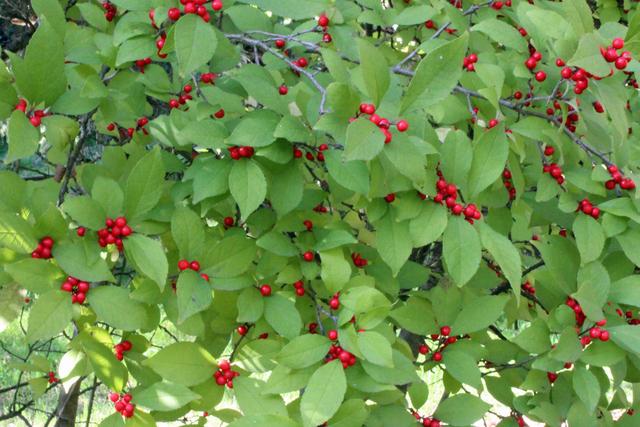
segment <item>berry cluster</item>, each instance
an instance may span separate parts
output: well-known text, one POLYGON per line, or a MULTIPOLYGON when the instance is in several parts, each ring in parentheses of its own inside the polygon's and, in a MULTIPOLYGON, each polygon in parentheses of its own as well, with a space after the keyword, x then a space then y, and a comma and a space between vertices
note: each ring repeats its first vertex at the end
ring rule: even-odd
POLYGON ((339 295, 340 297, 340 292, 336 292, 333 296, 329 301, 329 307, 333 310, 338 310, 340 306, 339 295))
POLYGON ((114 352, 117 359, 117 360, 122 361, 124 357, 124 353, 130 351, 132 348, 132 343, 128 340, 124 340, 114 346, 114 352))
POLYGON ((105 11, 104 15, 106 20, 110 22, 114 19, 117 13, 117 7, 113 4, 108 1, 102 2, 102 6, 105 11))
MULTIPOLYGON (((431 358, 435 362, 441 362, 443 358, 442 351, 448 346, 457 342, 458 338, 457 336, 450 336, 451 332, 451 328, 445 325, 441 327, 440 334, 433 334, 429 337, 436 343, 436 348, 431 358)), ((424 344, 418 349, 421 354, 425 354, 429 353, 430 349, 424 344)))
MULTIPOLYGON (((563 185, 565 178, 562 169, 557 163, 553 162, 552 163, 543 165, 543 173, 549 173, 556 181, 559 185, 563 185)), ((555 151, 552 146, 547 146, 544 151, 544 155, 548 157, 553 155, 555 151)))
POLYGON ((591 339, 589 341, 582 344, 584 345, 588 344, 592 340, 598 339, 604 342, 608 341, 610 337, 609 331, 601 328, 606 325, 606 319, 601 319, 603 320, 598 321, 595 326, 589 329, 589 334, 582 337, 581 340, 587 338, 591 339))
POLYGON ((535 287, 528 281, 525 282, 525 283, 521 285, 521 289, 525 292, 532 295, 535 295, 536 291, 535 287))
POLYGON ((473 53, 463 58, 463 66, 466 70, 467 71, 471 72, 475 71, 475 67, 474 64, 478 61, 478 57, 477 54, 473 53))
MULTIPOLYGON (((531 53, 529 58, 525 62, 526 67, 533 72, 537 66, 538 62, 542 60, 542 54, 534 49, 531 49, 531 53)), ((541 82, 545 81, 547 76, 544 71, 540 70, 540 71, 535 72, 534 76, 537 82, 541 82)))
POLYGON ((121 216, 115 219, 109 218, 105 219, 105 228, 98 230, 99 246, 104 247, 110 244, 115 244, 120 252, 123 250, 123 243, 122 239, 132 234, 132 229, 127 224, 126 218, 121 216))
MULTIPOLYGON (((439 419, 431 417, 422 417, 416 412, 414 415, 418 421, 422 424, 423 427, 441 427, 441 422, 439 419)), ((497 3, 502 3, 500 2, 494 2, 497 3)))
POLYGON ((233 378, 239 376, 239 372, 235 371, 231 369, 231 365, 227 360, 223 360, 219 362, 218 367, 219 369, 215 372, 213 376, 215 379, 217 384, 221 386, 226 385, 229 389, 233 388, 233 378))
POLYGON ((230 155, 233 160, 238 160, 242 158, 251 158, 255 153, 254 148, 250 146, 243 146, 239 147, 237 146, 233 146, 228 148, 230 155))
MULTIPOLYGON (((180 0, 180 2, 183 6, 183 10, 182 12, 177 8, 173 8, 169 9, 168 14, 169 19, 175 21, 179 19, 183 13, 186 14, 196 14, 202 18, 204 22, 209 22, 211 18, 209 11, 205 6, 206 0, 195 0, 191 1, 187 0, 180 0)), ((222 0, 213 0, 211 4, 212 11, 218 11, 222 9, 223 5, 222 0)))
POLYGON ((620 172, 616 165, 610 165, 607 169, 610 174, 612 179, 605 182, 605 187, 610 190, 613 190, 618 184, 622 190, 631 190, 635 189, 635 182, 630 178, 625 178, 620 172))
POLYGON ((299 280, 295 282, 294 281, 293 285, 295 289, 295 292, 297 296, 301 297, 305 295, 304 282, 301 280, 299 280))
POLYGON ((475 220, 481 219, 482 215, 481 213, 474 204, 469 204, 463 207, 462 204, 457 203, 458 194, 456 185, 452 183, 448 183, 443 177, 442 173, 439 170, 437 171, 439 178, 436 184, 437 195, 433 198, 435 202, 442 204, 443 202, 453 215, 459 215, 464 214, 465 218, 469 223, 473 224, 475 220))
POLYGON ((618 50, 623 49, 624 45, 624 40, 621 38, 615 38, 612 42, 611 46, 606 47, 601 47, 600 51, 605 60, 610 63, 614 63, 616 69, 620 70, 624 70, 627 66, 628 62, 632 59, 632 55, 629 51, 625 51, 618 55, 618 50))
POLYGON ((113 392, 109 394, 109 399, 114 403, 114 407, 116 411, 122 414, 125 418, 129 418, 133 417, 135 409, 135 405, 131 403, 132 397, 129 393, 120 394, 113 392))
POLYGON ((598 207, 594 207, 590 201, 586 198, 580 201, 578 206, 577 211, 581 211, 585 214, 590 216, 597 220, 599 218, 600 214, 600 210, 598 207))
POLYGON ((158 57, 163 59, 167 57, 168 56, 166 53, 162 53, 161 51, 164 46, 165 45, 167 36, 166 33, 162 32, 156 42, 157 53, 158 57))
POLYGON ((351 353, 343 349, 340 345, 332 344, 327 355, 325 357, 325 364, 336 359, 340 360, 344 369, 354 365, 357 360, 355 356, 351 353))
POLYGON ((67 292, 72 293, 71 301, 75 304, 83 304, 86 299, 86 295, 90 289, 90 286, 88 282, 82 281, 73 277, 69 276, 61 286, 61 290, 67 292))
POLYGON ((54 375, 56 374, 52 371, 49 371, 48 374, 48 383, 51 384, 58 382, 60 380, 54 375))
MULTIPOLYGON (((318 154, 315 156, 315 160, 320 162, 324 162, 325 158, 323 152, 324 151, 328 150, 329 146, 325 143, 324 143, 317 147, 318 154)), ((294 146, 293 149, 293 154, 294 158, 301 158, 303 155, 303 151, 298 148, 294 146)), ((306 151, 305 158, 310 161, 314 160, 314 154, 310 151, 306 151)))
POLYGON ((44 236, 46 237, 41 238, 37 247, 31 254, 31 258, 48 259, 52 258, 51 252, 54 244, 54 240, 48 236, 44 236))
POLYGON ((332 41, 332 37, 327 31, 330 21, 328 17, 324 14, 323 14, 319 16, 318 21, 318 26, 321 27, 323 34, 323 42, 327 43, 331 43, 332 41))
MULTIPOLYGON (((375 113, 376 109, 375 105, 363 103, 359 107, 358 117, 360 114, 369 115, 369 120, 376 125, 385 136, 385 144, 391 143, 393 136, 389 130, 389 129, 393 124, 386 118, 382 117, 375 113)), ((408 130, 409 126, 408 122, 404 120, 399 120, 395 125, 397 130, 400 132, 404 132, 408 130)), ((354 118, 349 120, 352 121, 356 119, 354 118)))
POLYGON ((504 186, 507 190, 509 194, 509 199, 513 201, 516 197, 516 190, 514 186, 513 185, 512 178, 512 174, 509 169, 505 168, 503 171, 502 176, 503 184, 504 186))
MULTIPOLYGON (((35 127, 41 126, 42 118, 51 115, 43 110, 35 110, 29 115, 28 115, 30 123, 35 127)), ((27 106, 28 106, 27 102, 24 98, 20 98, 18 102, 15 107, 15 110, 19 110, 26 114, 27 114, 27 106)))
POLYGON ((568 306, 574 311, 575 315, 576 324, 578 327, 582 327, 586 318, 585 314, 584 314, 580 305, 576 300, 570 297, 568 297, 565 303, 568 306))
MULTIPOLYGON (((633 315, 633 311, 629 310, 628 309, 625 313, 624 311, 624 316, 626 319, 628 324, 633 325, 639 325, 640 323, 640 318, 634 318, 633 315)), ((623 317, 623 313, 621 309, 617 308, 616 310, 617 314, 621 317, 623 317)))
POLYGON ((313 208, 314 211, 320 213, 325 213, 329 212, 329 208, 326 207, 321 204, 319 204, 313 208))
POLYGON ((177 99, 170 99, 169 104, 170 108, 175 109, 180 108, 180 106, 186 104, 186 102, 194 98, 190 94, 192 90, 192 86, 187 84, 183 88, 182 92, 177 99))
MULTIPOLYGON (((199 271, 201 267, 198 261, 193 261, 189 262, 188 260, 183 259, 178 262, 178 268, 181 272, 185 270, 190 269, 197 272, 199 271)), ((204 280, 209 281, 209 276, 204 273, 199 274, 201 275, 201 276, 204 280)))
POLYGON ((140 72, 144 74, 145 68, 147 65, 151 64, 152 61, 150 57, 146 57, 148 58, 140 59, 135 61, 135 65, 138 69, 140 72))
POLYGON ((358 268, 363 268, 367 266, 368 264, 368 260, 362 257, 360 253, 352 253, 351 256, 354 265, 358 268))
POLYGON ((200 74, 200 82, 204 84, 214 84, 215 80, 218 76, 217 74, 209 72, 205 73, 200 74))
POLYGON ((272 289, 270 285, 268 284, 264 284, 260 286, 259 290, 262 296, 264 297, 268 297, 271 295, 272 291, 272 289))

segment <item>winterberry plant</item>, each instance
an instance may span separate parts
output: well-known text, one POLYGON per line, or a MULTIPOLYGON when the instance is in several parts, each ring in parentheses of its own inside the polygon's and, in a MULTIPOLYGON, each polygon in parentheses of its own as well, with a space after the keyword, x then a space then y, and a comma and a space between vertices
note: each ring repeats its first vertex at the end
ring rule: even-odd
POLYGON ((30 37, 26 49, 4 52, 0 71, 0 168, 0 327, 24 335, 23 352, 3 351, 3 367, 17 383, 0 385, 0 420, 29 420, 46 412, 63 425, 150 426, 166 422, 188 425, 288 426, 639 426, 640 386, 640 204, 636 187, 640 162, 640 103, 635 72, 640 70, 640 16, 635 2, 519 0, 222 0, 32 0, 21 21, 30 37), (57 392, 56 407, 43 409, 38 404, 57 392), (104 416, 92 413, 94 402, 106 408, 104 416))

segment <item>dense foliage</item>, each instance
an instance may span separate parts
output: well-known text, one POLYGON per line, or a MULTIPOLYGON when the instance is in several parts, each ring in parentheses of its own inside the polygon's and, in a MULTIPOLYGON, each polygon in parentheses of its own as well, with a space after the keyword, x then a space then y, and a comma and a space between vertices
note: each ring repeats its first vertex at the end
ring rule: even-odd
POLYGON ((29 423, 27 415, 41 396, 59 392, 59 402, 46 423, 73 424, 82 383, 92 385, 87 425, 94 399, 114 408, 100 426, 150 426, 167 420, 202 425, 213 419, 235 426, 465 426, 485 422, 507 426, 637 426, 640 384, 640 207, 635 182, 640 161, 636 71, 640 69, 640 17, 633 2, 513 0, 472 3, 467 0, 180 0, 34 0, 21 21, 32 34, 25 50, 7 51, 0 66, 0 115, 7 141, 0 176, 0 330, 18 324, 24 334, 25 357, 5 353, 6 369, 19 374, 0 417, 29 423))

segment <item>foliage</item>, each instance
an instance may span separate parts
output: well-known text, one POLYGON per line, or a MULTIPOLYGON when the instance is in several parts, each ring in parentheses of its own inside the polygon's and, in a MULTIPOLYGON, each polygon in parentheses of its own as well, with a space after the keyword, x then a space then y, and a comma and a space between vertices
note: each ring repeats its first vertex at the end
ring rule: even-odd
POLYGON ((7 147, 0 179, 0 331, 19 321, 26 357, 8 353, 17 389, 30 386, 31 400, 20 401, 17 391, 1 420, 22 416, 42 396, 58 390, 62 396, 52 418, 76 417, 79 383, 92 379, 88 424, 94 398, 115 408, 101 426, 150 426, 167 420, 202 425, 213 418, 233 426, 477 425, 483 420, 509 427, 537 423, 553 426, 637 426, 640 343, 639 315, 640 210, 635 183, 640 157, 637 125, 640 16, 632 6, 581 0, 492 2, 405 0, 240 0, 180 2, 176 0, 115 0, 111 2, 32 0, 34 32, 27 47, 0 64, 0 119, 6 126, 7 147), (46 359, 53 345, 64 354, 46 359), (442 378, 436 387, 426 378, 442 378))

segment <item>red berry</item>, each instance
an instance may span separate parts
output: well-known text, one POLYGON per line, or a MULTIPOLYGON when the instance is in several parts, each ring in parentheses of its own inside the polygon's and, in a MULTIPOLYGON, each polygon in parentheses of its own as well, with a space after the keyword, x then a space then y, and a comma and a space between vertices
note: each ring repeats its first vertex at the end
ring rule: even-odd
POLYGON ((199 271, 200 269, 200 265, 198 261, 192 261, 190 264, 190 268, 195 271, 199 271))
POLYGON ((418 350, 420 354, 427 354, 429 351, 429 349, 427 345, 423 344, 422 346, 421 344, 418 350))
POLYGON ((277 39, 275 42, 275 46, 279 49, 280 49, 284 48, 286 44, 285 40, 281 39, 277 39))
POLYGON ((262 296, 267 297, 271 295, 272 289, 270 285, 266 284, 265 284, 260 287, 260 292, 262 296))
POLYGON ((440 332, 442 336, 448 336, 451 332, 451 328, 448 326, 443 326, 442 328, 441 326, 440 332))
POLYGON ((86 228, 84 227, 78 227, 76 230, 76 232, 79 237, 83 237, 84 236, 86 232, 86 228))
POLYGON ((190 264, 187 260, 181 260, 178 262, 178 266, 179 270, 183 271, 189 268, 190 264))
POLYGON ((174 21, 179 19, 181 15, 181 13, 179 9, 177 8, 170 8, 168 11, 168 15, 169 19, 174 20, 174 21))
POLYGON ((498 120, 494 118, 495 119, 490 119, 488 123, 488 128, 492 128, 498 125, 499 121, 498 120))
POLYGON ((621 38, 615 38, 612 42, 612 47, 618 50, 623 48, 624 46, 624 40, 621 38))
POLYGON ((397 122, 396 127, 399 132, 404 132, 409 129, 409 124, 405 120, 401 120, 397 122))
POLYGON ((280 95, 287 95, 288 91, 288 87, 284 84, 280 86, 278 90, 280 95))
POLYGON ((237 331, 239 335, 244 336, 248 332, 248 328, 246 326, 242 325, 241 325, 237 327, 237 331))
POLYGON ((212 5, 211 3, 212 8, 214 11, 218 11, 222 9, 223 8, 223 4, 221 0, 213 0, 212 5))
POLYGON ((318 25, 322 27, 327 27, 329 24, 329 18, 325 15, 321 15, 318 20, 318 25))
POLYGON ((439 362, 442 361, 443 357, 442 353, 441 352, 437 352, 433 354, 433 359, 435 362, 439 362))
POLYGON ((551 156, 554 154, 555 150, 553 146, 546 146, 544 150, 545 157, 546 156, 551 156))
POLYGON ((232 227, 233 226, 235 222, 233 218, 231 217, 225 217, 223 221, 224 221, 224 225, 228 227, 232 227))
POLYGON ((303 254, 303 259, 308 262, 310 262, 314 260, 315 256, 313 252, 309 251, 308 251, 303 254))
POLYGON ((328 330, 327 336, 330 340, 334 341, 337 340, 338 336, 338 332, 335 330, 330 330, 329 332, 328 330))
POLYGON ((535 78, 538 82, 542 82, 547 79, 545 78, 547 77, 545 72, 543 71, 539 71, 535 73, 535 78))

